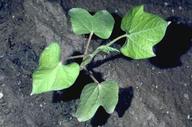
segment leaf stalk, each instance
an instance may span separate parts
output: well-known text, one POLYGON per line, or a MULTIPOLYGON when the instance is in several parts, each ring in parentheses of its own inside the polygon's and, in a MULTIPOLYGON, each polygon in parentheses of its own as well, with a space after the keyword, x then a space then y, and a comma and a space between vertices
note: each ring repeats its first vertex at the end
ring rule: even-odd
POLYGON ((86 56, 88 52, 88 50, 92 36, 93 36, 93 32, 91 32, 88 39, 87 44, 85 49, 84 56, 86 56))
POLYGON ((125 37, 129 38, 128 37, 128 36, 129 35, 126 34, 122 35, 116 38, 107 44, 105 45, 109 47, 110 46, 119 40, 125 37))
POLYGON ((99 84, 99 81, 96 79, 91 71, 87 70, 87 68, 84 68, 84 70, 86 70, 89 74, 89 75, 95 83, 99 84))

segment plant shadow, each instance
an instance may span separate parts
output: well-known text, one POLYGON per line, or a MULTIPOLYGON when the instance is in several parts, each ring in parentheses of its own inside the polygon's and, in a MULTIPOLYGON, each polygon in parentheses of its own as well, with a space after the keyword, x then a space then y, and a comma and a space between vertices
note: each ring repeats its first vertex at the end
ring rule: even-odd
MULTIPOLYGON (((132 100, 134 96, 134 94, 133 87, 129 87, 127 88, 120 88, 119 91, 119 100, 117 105, 115 109, 115 110, 118 114, 119 117, 123 117, 124 113, 128 110, 131 105, 132 100)), ((93 118, 91 120, 91 125, 95 127, 96 126, 101 126, 105 124, 110 116, 111 115, 107 113, 104 109, 105 108, 100 107, 97 111, 93 118)))
POLYGON ((127 111, 128 109, 131 105, 132 100, 134 96, 134 91, 132 86, 131 86, 127 88, 120 88, 119 99, 119 101, 117 105, 116 109, 115 109, 118 114, 119 117, 123 117, 123 116, 126 110, 127 111))
POLYGON ((80 98, 80 95, 82 90, 86 84, 93 82, 92 80, 85 71, 82 71, 74 84, 70 87, 64 90, 56 91, 53 93, 52 102, 54 103, 58 103, 62 101, 66 102, 69 101, 80 98))
POLYGON ((168 21, 171 21, 171 23, 168 27, 165 35, 162 41, 154 47, 154 51, 156 55, 157 56, 150 59, 149 60, 152 64, 158 67, 163 69, 176 67, 182 65, 181 59, 180 59, 182 55, 186 53, 190 48, 192 43, 191 44, 192 34, 192 27, 189 26, 189 23, 188 25, 183 23, 177 23, 181 20, 177 17, 172 17, 168 18, 168 21))
POLYGON ((112 53, 112 54, 104 59, 100 60, 93 61, 91 64, 88 64, 87 68, 91 69, 96 68, 100 66, 105 63, 110 62, 108 61, 113 61, 113 60, 121 58, 122 59, 129 61, 133 60, 132 59, 124 56, 121 54, 116 54, 112 53))
POLYGON ((107 113, 104 108, 100 106, 93 118, 91 120, 91 125, 94 127, 101 126, 105 124, 110 116, 111 115, 107 113))

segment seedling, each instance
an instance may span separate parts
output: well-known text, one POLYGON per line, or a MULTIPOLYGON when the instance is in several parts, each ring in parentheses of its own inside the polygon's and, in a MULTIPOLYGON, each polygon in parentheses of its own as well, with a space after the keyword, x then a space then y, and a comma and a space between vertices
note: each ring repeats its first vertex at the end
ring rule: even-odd
POLYGON ((117 105, 118 101, 119 86, 117 81, 108 80, 103 82, 98 82, 93 73, 87 69, 87 65, 90 64, 96 55, 102 52, 107 53, 114 52, 121 53, 124 55, 133 59, 144 59, 154 57, 153 46, 160 42, 164 36, 168 25, 168 22, 157 16, 153 14, 148 13, 144 11, 144 6, 137 6, 129 11, 123 18, 121 24, 121 29, 127 33, 118 37, 106 44, 102 45, 97 48, 91 53, 88 52, 89 47, 93 33, 97 36, 102 39, 108 39, 112 32, 115 23, 114 19, 110 13, 105 10, 99 11, 94 15, 92 15, 87 11, 83 9, 79 8, 74 8, 69 11, 69 16, 71 17, 72 29, 74 33, 78 35, 89 34, 89 36, 84 53, 83 55, 70 57, 70 59, 82 58, 83 59, 81 64, 73 63, 67 65, 63 65, 61 58, 61 49, 58 43, 56 42, 51 43, 48 47, 45 48, 40 57, 38 69, 34 72, 32 76, 33 80, 33 86, 31 94, 38 94, 50 91, 62 90, 68 88, 73 85, 77 78, 81 70, 85 70, 89 72, 89 76, 93 79, 94 83, 87 84, 83 89, 80 98, 80 103, 78 107, 75 115, 80 122, 89 120, 93 117, 99 107, 101 106, 105 109, 107 113, 112 113, 117 105), (113 48, 112 45, 116 42, 122 38, 126 38, 125 44, 119 49, 113 48))

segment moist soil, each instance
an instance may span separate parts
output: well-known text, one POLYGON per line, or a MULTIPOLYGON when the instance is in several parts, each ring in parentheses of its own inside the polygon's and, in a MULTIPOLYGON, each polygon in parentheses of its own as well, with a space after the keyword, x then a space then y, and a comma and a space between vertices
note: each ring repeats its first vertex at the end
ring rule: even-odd
MULTIPOLYGON (((156 1, 150 0, 59 0, 0 0, 0 127, 90 127, 94 126, 113 127, 192 127, 192 50, 191 46, 192 38, 192 0, 160 0, 156 1), (162 41, 153 48, 157 56, 153 58, 145 60, 132 60, 117 54, 108 55, 104 54, 98 55, 89 67, 100 81, 110 79, 117 80, 120 86, 119 101, 114 113, 108 114, 100 107, 95 116, 89 121, 80 123, 74 116, 78 103, 81 91, 86 84, 92 81, 86 73, 82 71, 76 82, 72 87, 62 91, 57 91, 36 95, 30 96, 32 85, 32 73, 38 65, 39 56, 43 49, 52 41, 57 41, 62 45, 63 51, 63 60, 69 56, 82 53, 84 45, 88 36, 77 36, 72 32, 68 14, 69 9, 75 7, 79 7, 87 9, 93 13, 101 9, 105 9, 112 13, 116 21, 114 31, 110 39, 102 41, 95 36, 92 41, 90 51, 100 45, 124 33, 120 29, 120 25, 122 17, 130 9, 134 6, 144 4, 146 11, 159 15, 171 22, 162 41)), ((122 45, 124 40, 121 40, 115 47, 122 45)))

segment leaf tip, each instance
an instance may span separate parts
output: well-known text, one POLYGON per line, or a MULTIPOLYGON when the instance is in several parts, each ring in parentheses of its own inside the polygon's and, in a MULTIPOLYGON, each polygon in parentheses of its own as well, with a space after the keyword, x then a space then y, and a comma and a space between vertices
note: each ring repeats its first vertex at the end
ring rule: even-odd
POLYGON ((49 46, 59 46, 59 43, 57 41, 54 41, 50 42, 49 46))
POLYGON ((144 12, 144 5, 139 5, 135 7, 134 6, 133 10, 144 12))
POLYGON ((38 94, 38 92, 34 90, 36 89, 32 88, 32 90, 30 94, 30 96, 34 96, 32 95, 38 94))
POLYGON ((167 22, 168 26, 173 22, 169 21, 167 22))
POLYGON ((74 117, 76 117, 76 119, 80 122, 84 122, 88 120, 81 117, 76 113, 75 113, 71 115, 74 117))
POLYGON ((109 114, 112 114, 114 112, 115 108, 111 110, 107 110, 105 111, 109 114))
POLYGON ((76 119, 80 122, 84 122, 84 120, 80 118, 78 118, 76 119))
POLYGON ((73 8, 68 11, 69 16, 70 16, 75 12, 79 10, 81 10, 81 8, 73 8))
POLYGON ((30 96, 33 96, 34 95, 33 90, 30 94, 30 96))

